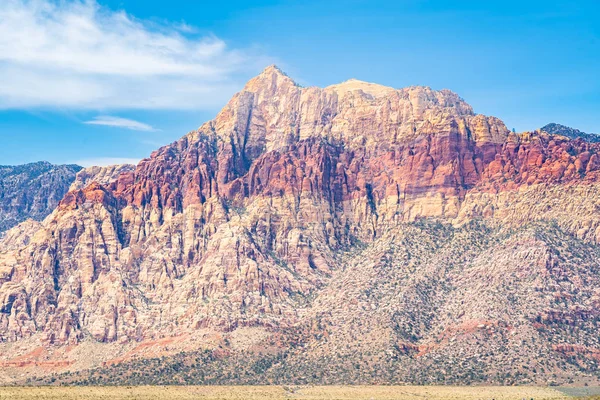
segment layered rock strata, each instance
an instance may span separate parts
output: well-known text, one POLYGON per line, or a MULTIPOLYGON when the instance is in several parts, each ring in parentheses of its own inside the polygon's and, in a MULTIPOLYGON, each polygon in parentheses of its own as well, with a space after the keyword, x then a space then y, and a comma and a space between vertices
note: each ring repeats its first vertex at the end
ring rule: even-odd
MULTIPOLYGON (((559 234, 575 239, 569 250, 574 255, 579 245, 594 247, 599 237, 596 199, 600 145, 539 132, 512 134, 499 119, 475 114, 470 106, 453 92, 417 86, 398 90, 355 80, 323 88, 302 88, 275 67, 269 67, 245 86, 213 120, 141 161, 134 170, 122 170, 112 183, 77 184, 42 224, 23 225, 9 231, 0 245, 0 339, 7 343, 35 337, 46 345, 76 344, 86 340, 123 344, 207 330, 221 335, 252 328, 283 336, 310 322, 323 319, 333 343, 362 347, 369 340, 382 358, 394 340, 406 357, 433 353, 448 341, 480 336, 517 317, 508 312, 486 320, 480 299, 485 298, 499 310, 522 305, 529 296, 526 285, 550 285, 556 293, 560 275, 577 282, 597 283, 587 273, 595 268, 594 259, 585 258, 589 271, 572 270, 572 265, 554 257, 554 237, 538 239, 539 227, 521 234, 531 245, 531 255, 522 247, 514 258, 510 250, 519 244, 520 236, 503 236, 534 221, 555 221, 559 234), (379 269, 402 265, 397 277, 383 280, 399 285, 369 303, 354 303, 347 285, 376 289, 379 269), (370 316, 379 328, 358 338, 356 320, 342 310, 349 304, 386 309, 370 316), (439 238, 417 231, 424 241, 413 243, 403 232, 428 217, 445 223, 439 238), (461 255, 451 231, 471 225, 476 219, 485 221, 474 231, 466 229, 468 251, 461 255), (496 297, 484 293, 486 267, 493 272, 496 297), (548 278, 533 280, 518 274, 524 264, 531 276, 549 271, 548 278), (476 296, 468 291, 468 281, 474 281, 476 296), (504 295, 517 296, 515 301, 502 301, 504 295), (458 315, 452 320, 441 318, 448 313, 458 315), (520 289, 506 293, 506 284, 520 289), (411 298, 423 306, 413 308, 411 298), (417 320, 420 328, 410 331, 417 320), (418 252, 418 263, 410 260, 418 252), (493 240, 484 235, 493 231, 493 240)), ((515 310, 527 330, 530 318, 547 318, 552 308, 539 297, 530 297, 536 301, 535 311, 515 310)), ((578 307, 596 297, 586 292, 578 307)), ((512 331, 503 325, 500 339, 512 331)))

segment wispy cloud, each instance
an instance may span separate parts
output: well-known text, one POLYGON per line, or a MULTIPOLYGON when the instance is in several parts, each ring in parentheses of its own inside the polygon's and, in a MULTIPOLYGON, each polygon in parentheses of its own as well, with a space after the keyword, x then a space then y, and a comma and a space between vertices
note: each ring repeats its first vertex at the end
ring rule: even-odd
POLYGON ((155 131, 156 129, 149 125, 141 122, 130 119, 118 117, 110 116, 98 116, 92 120, 83 122, 86 124, 93 125, 99 125, 122 128, 139 131, 155 131))
POLYGON ((159 25, 137 19, 123 11, 114 11, 101 6, 93 0, 1 0, 0 8, 0 108, 61 107, 83 109, 187 109, 210 108, 220 105, 239 87, 238 77, 267 63, 266 59, 246 49, 233 49, 216 36, 198 36, 193 28, 181 22, 159 25))
POLYGON ((108 157, 98 157, 96 158, 92 158, 77 160, 71 163, 85 167, 98 166, 105 166, 123 164, 128 164, 137 165, 141 159, 135 158, 130 158, 108 157))

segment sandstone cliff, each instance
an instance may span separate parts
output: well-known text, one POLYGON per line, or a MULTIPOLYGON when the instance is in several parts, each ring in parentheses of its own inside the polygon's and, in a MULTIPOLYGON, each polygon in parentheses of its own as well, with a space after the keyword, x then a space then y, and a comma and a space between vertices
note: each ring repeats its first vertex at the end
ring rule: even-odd
MULTIPOLYGON (((221 346, 220 359, 238 350, 284 352, 287 361, 272 369, 274 381, 299 374, 297 368, 314 368, 330 354, 331 370, 348 367, 349 357, 373 357, 364 366, 387 365, 391 375, 373 377, 382 381, 421 381, 412 365, 433 366, 454 350, 453 359, 464 368, 480 364, 466 353, 483 351, 479 340, 492 340, 485 351, 501 355, 480 365, 489 373, 494 368, 513 377, 523 371, 507 368, 511 357, 526 362, 518 340, 535 340, 531 347, 545 358, 544 371, 574 371, 575 365, 560 367, 565 351, 551 347, 561 342, 590 349, 577 354, 589 362, 597 345, 592 332, 598 317, 590 308, 597 299, 597 258, 580 254, 596 252, 600 226, 594 194, 597 190, 600 145, 537 132, 512 135, 498 118, 479 115, 455 93, 422 87, 395 89, 355 80, 323 88, 302 88, 275 67, 268 67, 235 95, 215 118, 171 145, 160 148, 133 170, 124 171, 111 184, 76 185, 42 224, 16 227, 0 244, 0 338, 6 351, 21 343, 33 343, 68 358, 64 345, 99 346, 107 356, 94 362, 117 362, 140 354, 134 343, 185 350, 221 346), (578 336, 563 328, 569 323, 578 325, 578 336), (557 296, 567 299, 556 304, 546 300, 557 296), (422 226, 424 218, 441 222, 422 226), (308 352, 293 352, 297 345, 308 352)), ((372 370, 356 368, 357 374, 335 376, 366 381, 372 370)), ((315 381, 337 381, 314 370, 315 381)), ((544 372, 527 379, 544 380, 552 373, 544 372)))

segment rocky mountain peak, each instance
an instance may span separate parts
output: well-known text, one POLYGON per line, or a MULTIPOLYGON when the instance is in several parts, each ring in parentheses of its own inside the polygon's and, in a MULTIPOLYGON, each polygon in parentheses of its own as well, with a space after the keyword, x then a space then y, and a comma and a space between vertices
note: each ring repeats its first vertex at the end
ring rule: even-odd
POLYGON ((323 88, 313 87, 302 88, 276 66, 269 66, 260 74, 248 82, 241 92, 237 93, 212 122, 201 127, 200 132, 210 136, 214 134, 230 148, 234 156, 238 171, 245 171, 249 164, 260 155, 311 138, 320 138, 373 152, 395 143, 409 141, 423 135, 435 135, 453 132, 465 136, 473 135, 478 140, 502 143, 509 131, 499 119, 476 115, 471 106, 456 94, 448 90, 434 90, 428 87, 416 86, 400 89, 353 79, 323 88))
POLYGON ((258 75, 266 75, 275 74, 283 76, 288 76, 284 71, 275 64, 271 64, 263 69, 263 71, 258 75))
POLYGON ((255 77, 249 80, 242 91, 258 93, 284 85, 295 86, 299 86, 291 78, 278 67, 274 64, 267 67, 259 74, 255 77))
POLYGON ((343 93, 352 91, 359 90, 374 97, 381 97, 388 96, 395 92, 395 89, 382 85, 371 83, 353 78, 338 84, 329 86, 324 90, 330 90, 338 93, 338 95, 343 93))

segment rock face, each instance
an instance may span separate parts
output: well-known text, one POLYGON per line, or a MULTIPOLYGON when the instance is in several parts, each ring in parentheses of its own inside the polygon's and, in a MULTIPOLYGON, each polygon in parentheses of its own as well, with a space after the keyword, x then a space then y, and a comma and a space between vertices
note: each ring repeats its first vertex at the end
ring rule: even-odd
POLYGON ((36 220, 41 220, 50 214, 55 209, 59 202, 67 192, 71 183, 75 178, 76 173, 82 168, 75 165, 55 165, 45 162, 39 162, 30 164, 15 166, 0 166, 0 233, 29 218, 36 220))
POLYGON ((97 182, 103 185, 107 185, 117 180, 117 179, 122 173, 135 171, 135 166, 130 164, 120 164, 118 165, 113 165, 102 167, 98 166, 94 166, 82 169, 77 174, 74 181, 69 188, 69 191, 72 191, 85 188, 93 182, 97 182))
POLYGON ((85 168, 75 165, 54 165, 47 162, 39 162, 15 166, 0 166, 0 234, 29 218, 39 222, 52 213, 67 192, 85 187, 94 181, 103 184, 109 184, 116 180, 121 173, 134 171, 135 166, 126 164, 103 167, 96 166, 85 168))
MULTIPOLYGON (((271 381, 284 381, 291 376, 301 376, 330 355, 331 369, 341 379, 368 381, 424 381, 411 364, 441 372, 446 355, 464 370, 480 364, 469 352, 492 352, 481 367, 493 381, 492 371, 520 377, 508 360, 528 361, 519 353, 520 341, 535 340, 531 347, 546 359, 544 372, 526 377, 531 381, 545 380, 556 370, 573 373, 575 365, 560 367, 566 347, 552 348, 559 342, 596 349, 593 329, 599 316, 591 308, 597 298, 597 257, 586 256, 575 266, 580 251, 596 253, 600 220, 593 194, 597 189, 600 145, 538 132, 511 135, 500 119, 475 114, 470 106, 453 92, 422 87, 396 89, 354 80, 323 88, 302 88, 275 67, 268 67, 233 97, 216 118, 172 144, 159 149, 134 169, 122 171, 112 183, 91 182, 83 176, 44 223, 21 225, 8 232, 0 245, 0 337, 6 350, 14 343, 34 343, 59 349, 69 344, 95 343, 123 360, 136 342, 157 344, 166 337, 191 337, 187 350, 219 342, 225 355, 238 350, 284 352, 286 362, 272 367, 271 381), (344 368, 368 356, 365 366, 386 365, 390 375, 374 376, 369 368, 347 375, 344 368), (565 324, 579 324, 579 336, 566 333, 565 324), (568 299, 555 304, 546 300, 553 296, 568 299), (569 253, 556 243, 569 240, 569 253), (439 222, 423 226, 425 217, 439 222), (293 353, 300 342, 305 352, 293 353), (485 336, 490 346, 478 346, 485 336)), ((340 382, 331 375, 311 369, 315 381, 340 382)), ((98 175, 115 177, 111 171, 98 175)))

